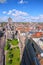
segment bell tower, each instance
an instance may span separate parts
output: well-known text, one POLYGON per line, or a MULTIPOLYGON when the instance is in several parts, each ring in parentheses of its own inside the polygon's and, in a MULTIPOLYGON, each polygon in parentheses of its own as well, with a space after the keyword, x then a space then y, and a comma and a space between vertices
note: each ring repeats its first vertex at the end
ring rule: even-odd
POLYGON ((9 17, 8 20, 8 24, 11 25, 12 25, 12 18, 9 17))

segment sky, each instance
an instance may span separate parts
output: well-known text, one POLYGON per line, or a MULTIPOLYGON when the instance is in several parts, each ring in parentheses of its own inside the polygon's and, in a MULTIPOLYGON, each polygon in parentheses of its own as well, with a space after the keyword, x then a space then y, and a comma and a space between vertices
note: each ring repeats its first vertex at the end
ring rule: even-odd
POLYGON ((12 18, 14 22, 43 22, 43 0, 0 0, 0 22, 7 22, 8 18, 11 17, 12 18))

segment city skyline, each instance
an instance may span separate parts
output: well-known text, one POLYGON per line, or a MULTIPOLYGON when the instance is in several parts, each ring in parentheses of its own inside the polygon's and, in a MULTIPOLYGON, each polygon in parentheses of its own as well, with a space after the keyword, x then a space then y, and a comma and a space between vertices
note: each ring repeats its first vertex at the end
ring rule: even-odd
POLYGON ((10 17, 12 18, 14 22, 43 22, 43 0, 0 0, 0 22, 3 21, 5 21, 6 22, 9 16, 10 17))

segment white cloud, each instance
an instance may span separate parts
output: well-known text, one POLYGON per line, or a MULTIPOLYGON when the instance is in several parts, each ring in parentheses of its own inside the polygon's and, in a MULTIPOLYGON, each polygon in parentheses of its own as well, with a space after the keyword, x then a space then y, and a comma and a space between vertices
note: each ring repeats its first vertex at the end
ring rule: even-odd
POLYGON ((21 0, 17 3, 21 4, 28 3, 27 1, 21 0))
POLYGON ((3 10, 3 14, 6 14, 8 12, 4 11, 3 10))
POLYGON ((16 21, 20 21, 18 22, 25 21, 26 20, 26 16, 27 18, 29 14, 25 12, 14 9, 10 10, 8 12, 4 11, 3 10, 3 14, 10 15, 8 16, 13 16, 15 22, 16 21))
POLYGON ((21 4, 25 2, 22 0, 19 1, 20 5, 21 4))
POLYGON ((7 22, 8 17, 6 16, 2 17, 0 17, 0 22, 7 22))
MULTIPOLYGON (((43 22, 43 14, 38 16, 33 16, 29 15, 29 13, 21 11, 14 9, 10 10, 8 12, 4 11, 3 10, 3 14, 5 14, 11 16, 13 19, 13 21, 18 22, 43 22)), ((6 18, 7 18, 7 17, 6 16, 6 18)), ((3 19, 4 19, 4 18, 3 17, 3 19)))
POLYGON ((12 12, 12 10, 8 10, 10 11, 6 14, 10 15, 12 12))
POLYGON ((28 16, 28 13, 21 11, 15 9, 11 9, 13 10, 10 10, 7 12, 4 11, 3 13, 5 14, 6 12, 7 15, 18 16, 28 16))
POLYGON ((32 22, 43 22, 43 15, 38 15, 40 16, 34 16, 36 17, 31 16, 30 18, 32 22))
POLYGON ((0 3, 5 3, 7 1, 5 0, 0 0, 0 3))

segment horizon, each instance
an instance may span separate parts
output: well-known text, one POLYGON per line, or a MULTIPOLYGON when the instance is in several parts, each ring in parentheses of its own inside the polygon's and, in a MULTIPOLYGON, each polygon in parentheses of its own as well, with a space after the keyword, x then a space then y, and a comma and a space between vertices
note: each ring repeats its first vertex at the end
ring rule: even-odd
MULTIPOLYGON (((16 22, 12 21, 14 23, 43 23, 43 22, 18 22, 14 21, 16 22)), ((1 22, 0 23, 8 23, 8 21, 3 21, 1 22)))
POLYGON ((1 22, 5 21, 5 23, 10 16, 12 18, 14 22, 43 22, 43 1, 41 0, 15 0, 17 1, 13 0, 0 0, 0 22, 1 22))

